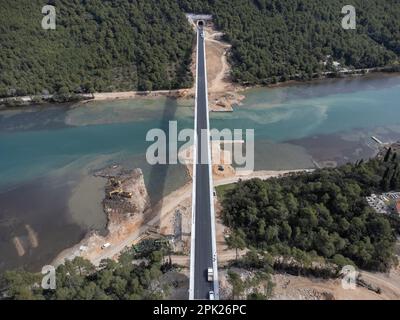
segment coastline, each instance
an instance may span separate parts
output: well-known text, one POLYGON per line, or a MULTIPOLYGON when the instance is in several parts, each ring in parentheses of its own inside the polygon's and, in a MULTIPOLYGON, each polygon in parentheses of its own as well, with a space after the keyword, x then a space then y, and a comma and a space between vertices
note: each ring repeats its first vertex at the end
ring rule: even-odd
MULTIPOLYGON (((168 195, 165 199, 165 204, 164 208, 160 208, 159 213, 162 209, 162 214, 154 221, 157 228, 157 232, 164 236, 167 236, 171 234, 170 230, 173 229, 171 220, 174 218, 176 201, 177 197, 181 200, 179 210, 183 210, 181 209, 189 204, 190 204, 190 196, 189 198, 185 195, 179 194, 179 190, 173 193, 174 196, 168 195), (168 208, 165 207, 168 204, 168 208), (170 203, 166 203, 170 201, 170 203)), ((123 246, 128 247, 141 239, 141 235, 147 235, 146 233, 150 230, 152 226, 140 224, 142 228, 139 232, 135 231, 130 234, 126 239, 118 243, 110 249, 113 252, 106 252, 102 250, 100 254, 96 258, 96 262, 102 258, 106 258, 110 256, 112 258, 116 258, 119 250, 123 250, 123 246)), ((172 257, 173 261, 178 261, 179 264, 183 264, 187 261, 185 256, 180 255, 182 251, 176 250, 178 255, 172 257)), ((221 255, 221 263, 230 259, 236 255, 230 251, 223 251, 221 255)), ((231 183, 236 181, 237 177, 229 177, 221 181, 221 184, 231 183)), ((79 247, 81 243, 77 244, 79 245, 73 244, 75 249, 67 249, 71 255, 76 251, 79 251, 79 247)), ((98 240, 97 249, 100 249, 101 244, 105 243, 103 238, 93 238, 98 240)), ((68 251, 61 252, 55 252, 56 254, 59 253, 60 258, 64 255, 68 256, 68 251)), ((221 236, 217 246, 220 246, 223 240, 223 235, 224 234, 220 233, 221 236)), ((335 79, 331 79, 329 80, 320 80, 322 84, 327 82, 324 81, 335 81, 335 79)), ((338 81, 346 86, 347 80, 340 81, 338 81)), ((87 239, 94 235, 92 234, 86 235, 87 239)), ((304 86, 300 86, 300 91, 303 91, 304 86)), ((367 77, 376 76, 376 74, 371 74, 367 77)), ((327 85, 330 92, 332 92, 331 88, 327 85)), ((261 174, 258 170, 255 174, 261 174)), ((309 282, 307 282, 306 286, 310 286, 309 282)), ((358 84, 358 79, 354 81, 358 84)), ((86 109, 83 105, 81 109, 86 109)), ((304 167, 303 165, 299 165, 299 167, 304 167)), ((306 82, 301 82, 299 83, 303 84, 306 82)), ((383 83, 387 82, 384 79, 383 83)), ((246 176, 241 178, 246 179, 246 176)), ((305 281, 308 279, 301 279, 305 281)), ((352 80, 347 81, 350 83, 352 80)), ((154 237, 154 234, 150 235, 154 237)), ((318 84, 316 86, 318 89, 318 84)), ((362 82, 360 79, 360 83, 362 82)), ((368 80, 367 83, 368 86, 368 80)))
MULTIPOLYGON (((39 103, 35 96, 27 96, 0 98, 0 111, 15 109, 32 106, 57 105, 61 105, 78 103, 84 105, 99 101, 133 100, 138 99, 156 99, 162 97, 177 99, 194 98, 194 88, 184 89, 151 91, 132 91, 110 92, 101 92, 90 94, 75 95, 80 98, 75 97, 70 100, 67 98, 62 101, 41 100, 39 103)), ((343 79, 347 79, 351 80, 356 78, 365 79, 376 76, 400 76, 400 71, 373 71, 366 73, 355 73, 332 77, 326 76, 305 80, 290 80, 273 84, 263 84, 243 85, 231 82, 227 92, 210 92, 211 102, 210 112, 233 112, 233 105, 241 105, 241 101, 245 99, 245 92, 254 89, 271 89, 318 83, 343 79)))
POLYGON ((116 92, 111 92, 93 93, 93 99, 85 101, 86 102, 98 101, 115 100, 127 100, 139 98, 157 98, 162 96, 172 98, 180 98, 187 97, 194 93, 192 88, 182 88, 184 89, 170 90, 148 91, 138 91, 116 92))
MULTIPOLYGON (((207 67, 210 109, 213 112, 233 112, 233 106, 238 105, 245 99, 244 92, 251 89, 262 88, 278 88, 287 87, 300 84, 309 84, 329 80, 360 77, 367 77, 371 75, 388 75, 392 74, 396 75, 400 75, 400 65, 395 63, 386 66, 360 69, 352 69, 342 68, 335 71, 328 71, 312 74, 311 79, 302 79, 300 74, 289 76, 287 81, 278 81, 283 79, 281 75, 273 78, 263 79, 258 79, 257 83, 250 84, 234 82, 231 75, 232 67, 229 63, 228 58, 229 52, 231 48, 231 44, 227 43, 222 40, 222 33, 212 24, 205 28, 205 38, 207 45, 206 49, 207 59, 207 67)), ((42 105, 52 103, 56 104, 69 103, 79 103, 83 105, 98 101, 133 100, 136 99, 155 99, 161 97, 166 97, 174 99, 187 98, 194 98, 195 94, 194 82, 192 88, 183 88, 170 90, 142 91, 126 91, 83 93, 36 95, 9 97, 0 98, 0 111, 12 108, 16 108, 33 105, 42 105)), ((190 70, 194 73, 196 69, 195 48, 193 48, 190 70)))
POLYGON ((357 73, 343 74, 339 76, 333 77, 328 76, 324 76, 307 80, 290 80, 283 82, 279 82, 274 84, 262 85, 263 84, 248 86, 245 90, 251 89, 266 88, 272 88, 270 89, 278 88, 282 88, 305 84, 325 83, 328 81, 335 81, 343 79, 343 80, 347 79, 350 80, 358 78, 359 79, 367 79, 373 77, 380 77, 385 76, 389 77, 394 76, 400 76, 400 71, 371 71, 367 73, 357 73))
MULTIPOLYGON (((294 82, 281 84, 281 86, 287 86, 300 84, 315 83, 316 81, 320 81, 321 83, 325 83, 325 81, 335 81, 335 79, 330 79, 326 80, 325 79, 321 80, 316 80, 305 82, 294 82)), ((383 73, 375 73, 367 75, 366 75, 361 78, 369 77, 374 76, 372 77, 379 76, 383 73)), ((394 77, 394 74, 390 74, 384 73, 386 74, 384 75, 389 77, 393 75, 394 77)), ((154 98, 158 98, 155 96, 153 96, 148 98, 154 98)), ((218 169, 217 169, 214 171, 218 173, 218 169)), ((304 167, 304 166, 300 164, 299 166, 304 167)), ((166 94, 165 90, 163 94, 166 94)), ((296 168, 296 166, 292 166, 295 168, 296 168)), ((57 254, 58 254, 58 252, 54 252, 57 254)), ((84 106, 81 108, 85 108, 84 106)), ((398 76, 398 74, 395 75, 398 76)), ((317 150, 318 152, 318 149, 317 150)))
MULTIPOLYGON (((226 64, 226 53, 229 46, 217 40, 212 29, 207 35, 208 47, 215 52, 207 52, 207 55, 210 59, 209 68, 214 68, 213 72, 209 72, 210 94, 210 101, 216 108, 211 106, 212 111, 233 112, 232 105, 239 105, 245 96, 239 94, 252 89, 263 88, 270 89, 288 87, 298 85, 303 85, 321 83, 343 79, 365 78, 377 76, 399 76, 400 72, 371 71, 367 73, 351 74, 344 74, 338 77, 332 77, 326 76, 317 79, 303 80, 291 80, 274 84, 264 84, 244 86, 232 82, 230 76, 230 66, 226 64), (223 107, 217 107, 222 101, 223 107), (214 66, 212 61, 215 62, 214 66)), ((106 92, 97 93, 81 96, 89 100, 79 101, 79 105, 84 106, 93 102, 100 101, 132 100, 137 99, 156 99, 162 97, 168 97, 174 99, 194 97, 194 88, 186 89, 151 91, 106 92)), ((176 201, 168 195, 161 201, 167 202, 171 201, 170 207, 176 208, 176 201)), ((159 213, 147 212, 152 215, 165 214, 166 209, 161 207, 157 209, 159 213)), ((235 182, 237 178, 228 178, 224 177, 225 184, 235 182)), ((129 238, 135 242, 139 236, 135 238, 133 235, 129 238)), ((180 188, 171 194, 176 194, 182 191, 180 188)), ((99 238, 102 242, 105 238, 99 238)), ((62 103, 55 102, 57 105, 62 103)), ((243 180, 247 177, 241 177, 243 180)), ((149 228, 145 226, 144 230, 149 228)), ((21 97, 16 99, 27 98, 21 97)), ((256 173, 261 175, 261 172, 256 173)), ((115 252, 119 250, 114 249, 115 252)), ((87 237, 90 237, 90 233, 87 237)))
MULTIPOLYGON (((231 89, 237 93, 243 93, 248 90, 253 89, 264 88, 269 89, 289 87, 295 85, 321 83, 331 80, 332 81, 343 79, 349 79, 360 78, 362 79, 377 76, 400 76, 400 71, 396 72, 380 71, 373 71, 366 73, 361 73, 347 74, 337 77, 324 77, 305 80, 290 80, 283 82, 279 82, 275 84, 257 84, 246 86, 242 86, 238 83, 231 82, 231 89)), ((84 103, 88 103, 97 101, 116 100, 130 100, 140 98, 156 98, 164 96, 164 97, 177 98, 189 98, 194 97, 193 87, 189 89, 165 90, 144 92, 142 91, 116 92, 109 92, 95 93, 93 94, 94 98, 90 100, 84 101, 84 103)), ((226 93, 218 92, 211 92, 210 95, 216 95, 215 99, 221 98, 226 93)))
MULTIPOLYGON (((191 181, 180 188, 174 191, 162 199, 159 203, 152 207, 144 210, 141 214, 125 221, 121 221, 118 225, 109 222, 107 228, 109 233, 105 236, 101 236, 96 231, 90 231, 81 242, 60 252, 53 261, 52 265, 58 266, 64 262, 79 256, 90 260, 94 265, 98 265, 102 259, 115 259, 125 248, 135 244, 147 236, 153 235, 156 233, 163 234, 168 233, 166 225, 170 225, 170 220, 178 208, 183 204, 191 206, 192 184, 191 181), (110 247, 101 249, 101 246, 106 243, 110 243, 110 247)), ((314 170, 304 169, 293 170, 271 171, 266 170, 258 171, 246 175, 238 174, 228 177, 215 177, 214 187, 235 183, 241 180, 247 180, 255 178, 266 179, 279 177, 288 174, 306 172, 311 172, 314 170)))

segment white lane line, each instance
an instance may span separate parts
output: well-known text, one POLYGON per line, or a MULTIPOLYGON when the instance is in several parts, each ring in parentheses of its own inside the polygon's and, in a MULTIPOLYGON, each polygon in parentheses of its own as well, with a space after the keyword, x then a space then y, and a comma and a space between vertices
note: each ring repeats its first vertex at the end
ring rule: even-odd
POLYGON ((209 175, 210 202, 211 216, 211 228, 212 244, 213 266, 214 280, 213 278, 214 292, 215 300, 219 300, 219 293, 218 274, 217 251, 216 242, 215 219, 213 187, 212 163, 211 158, 211 148, 210 146, 211 142, 210 125, 209 116, 208 93, 208 87, 207 80, 208 82, 207 73, 207 68, 206 59, 207 61, 205 46, 205 35, 202 40, 204 44, 203 46, 205 77, 206 101, 207 130, 208 134, 208 141, 207 145, 208 151, 209 175))
POLYGON ((193 168, 192 179, 193 183, 192 192, 192 215, 191 238, 191 242, 190 265, 190 273, 189 296, 189 300, 194 300, 194 288, 195 266, 195 229, 196 209, 195 211, 196 203, 196 174, 197 152, 197 147, 198 143, 197 138, 197 108, 198 86, 198 75, 199 43, 199 29, 197 29, 196 38, 197 36, 196 69, 196 91, 195 98, 194 121, 194 134, 193 157, 193 168))

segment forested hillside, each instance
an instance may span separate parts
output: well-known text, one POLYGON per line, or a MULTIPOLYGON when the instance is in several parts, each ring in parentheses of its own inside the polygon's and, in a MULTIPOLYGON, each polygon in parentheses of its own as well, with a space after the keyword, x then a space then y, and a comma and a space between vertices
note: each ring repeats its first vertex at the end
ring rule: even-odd
POLYGON ((236 240, 241 240, 248 246, 281 254, 289 253, 294 249, 302 250, 306 253, 315 253, 334 262, 350 260, 361 268, 386 271, 393 265, 394 259, 395 228, 398 233, 399 217, 379 214, 369 207, 365 198, 373 192, 379 192, 389 189, 388 184, 396 190, 400 188, 399 159, 389 151, 384 159, 374 159, 365 163, 361 161, 355 165, 349 164, 336 169, 322 169, 310 174, 302 174, 264 181, 254 180, 239 183, 231 190, 225 192, 223 204, 223 217, 225 222, 233 231, 236 240))
POLYGON ((104 91, 172 89, 192 86, 192 76, 189 69, 193 42, 193 33, 184 15, 177 5, 176 1, 164 0, 140 0, 136 1, 120 0, 56 0, 52 1, 32 0, 0 0, 0 96, 34 94, 39 94, 43 92, 58 93, 104 91), (43 30, 41 26, 42 18, 42 7, 47 3, 55 5, 57 11, 56 30, 43 30))
POLYGON ((180 0, 182 7, 189 11, 202 11, 214 14, 214 21, 219 28, 226 33, 226 40, 233 45, 231 58, 234 80, 246 83, 267 83, 286 80, 295 75, 306 80, 314 73, 327 71, 321 63, 329 55, 344 65, 359 68, 382 66, 389 64, 398 59, 400 52, 400 3, 395 0, 357 0, 350 2, 357 9, 357 30, 344 30, 341 25, 343 15, 340 10, 349 1, 337 0, 221 0, 217 1, 191 0, 180 0))
POLYGON ((233 68, 232 74, 235 81, 251 84, 283 81, 295 76, 302 79, 309 79, 313 74, 332 69, 332 59, 356 68, 383 66, 395 62, 400 54, 400 3, 396 0, 355 0, 351 3, 357 8, 357 30, 343 30, 341 26, 342 15, 341 10, 347 2, 343 0, 136 0, 53 0, 47 2, 57 7, 57 30, 47 32, 41 28, 43 0, 0 0, 0 96, 19 95, 47 92, 60 93, 102 91, 173 89, 187 87, 193 83, 190 72, 191 52, 194 41, 194 35, 184 15, 185 12, 212 13, 217 28, 226 33, 226 40, 233 45, 230 57, 233 68), (332 57, 325 67, 321 62, 327 60, 327 55, 332 57))
POLYGON ((44 290, 41 286, 43 275, 39 273, 33 273, 20 270, 9 271, 0 275, 0 299, 25 300, 125 300, 162 299, 168 294, 170 286, 167 281, 162 281, 162 276, 173 266, 169 263, 163 263, 163 258, 168 250, 164 245, 150 241, 145 241, 135 247, 146 248, 139 253, 134 247, 121 254, 118 261, 108 259, 101 262, 99 267, 95 267, 90 261, 78 257, 71 261, 67 261, 56 269, 56 290, 44 290), (140 259, 140 263, 134 264, 134 259, 140 259))

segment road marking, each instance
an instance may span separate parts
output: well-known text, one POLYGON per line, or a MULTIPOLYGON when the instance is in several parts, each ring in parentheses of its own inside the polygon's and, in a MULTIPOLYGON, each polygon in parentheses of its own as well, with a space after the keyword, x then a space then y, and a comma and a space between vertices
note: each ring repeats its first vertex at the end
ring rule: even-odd
POLYGON ((196 36, 197 36, 196 71, 196 86, 195 107, 194 128, 195 134, 193 156, 193 169, 192 208, 192 224, 191 243, 190 266, 189 300, 194 300, 195 292, 195 255, 196 249, 195 244, 196 234, 195 236, 196 220, 196 185, 197 157, 202 155, 197 155, 198 144, 197 129, 198 95, 199 77, 198 79, 199 65, 199 41, 202 41, 203 48, 204 70, 206 113, 207 147, 209 186, 210 212, 211 234, 211 250, 213 269, 213 286, 214 296, 216 300, 219 300, 218 269, 216 240, 215 221, 214 198, 213 186, 212 165, 210 123, 209 116, 207 72, 205 42, 205 38, 200 35, 205 31, 199 28, 198 27, 196 36))
POLYGON ((194 121, 194 134, 193 157, 193 164, 192 181, 193 185, 192 190, 192 215, 191 238, 191 242, 190 265, 190 273, 189 296, 189 300, 194 300, 194 293, 195 263, 195 230, 196 208, 196 174, 197 152, 197 143, 198 145, 197 136, 197 108, 198 86, 198 62, 199 56, 198 52, 199 48, 199 32, 197 28, 196 38, 197 38, 196 63, 196 91, 195 98, 194 121))
POLYGON ((213 267, 214 278, 213 280, 214 292, 215 300, 219 300, 219 295, 218 272, 217 253, 216 242, 215 219, 214 201, 213 186, 212 163, 211 154, 211 146, 210 148, 211 140, 210 127, 209 114, 208 91, 207 65, 207 58, 205 49, 206 45, 205 36, 202 40, 204 43, 203 47, 205 76, 206 103, 207 130, 208 134, 208 142, 207 146, 208 150, 209 184, 210 199, 211 219, 211 229, 212 245, 213 267))

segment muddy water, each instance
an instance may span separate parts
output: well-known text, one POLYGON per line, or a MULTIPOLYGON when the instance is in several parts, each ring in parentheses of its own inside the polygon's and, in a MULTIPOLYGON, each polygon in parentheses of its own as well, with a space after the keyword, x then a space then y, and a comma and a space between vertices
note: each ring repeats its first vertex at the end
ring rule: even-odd
POLYGON ((153 204, 163 197, 188 181, 184 168, 178 165, 152 167, 147 164, 145 153, 149 144, 146 140, 146 133, 152 128, 167 128, 169 120, 180 119, 180 127, 192 127, 192 101, 179 101, 162 98, 157 100, 138 100, 125 102, 99 103, 81 106, 52 106, 3 111, 0 114, 0 270, 21 266, 28 269, 39 270, 41 265, 48 263, 62 250, 78 242, 88 230, 98 230, 103 233, 107 223, 101 202, 104 196, 104 179, 92 177, 93 172, 106 166, 118 163, 128 168, 142 168, 153 204), (38 245, 31 245, 26 225, 30 225, 37 237, 38 245))
MULTIPOLYGON (((169 120, 178 120, 178 128, 193 128, 193 101, 160 98, 149 100, 99 102, 86 105, 37 107, 0 112, 0 270, 21 266, 33 270, 39 270, 40 266, 49 262, 62 250, 78 242, 89 229, 104 231, 106 220, 101 207, 104 180, 91 177, 93 172, 108 165, 118 163, 129 168, 139 167, 143 169, 145 180, 153 203, 188 181, 183 167, 178 165, 151 167, 146 162, 145 152, 150 143, 146 141, 146 133, 153 128, 167 129, 169 120), (36 239, 32 242, 32 233, 32 229, 36 239)), ((220 129, 254 129, 256 138, 255 157, 255 169, 284 169, 311 168, 317 165, 341 163, 371 156, 376 152, 376 145, 370 138, 372 134, 384 141, 394 141, 400 138, 400 76, 377 75, 364 78, 334 80, 269 89, 253 89, 246 92, 246 98, 233 114, 211 114, 211 126, 220 129)))

